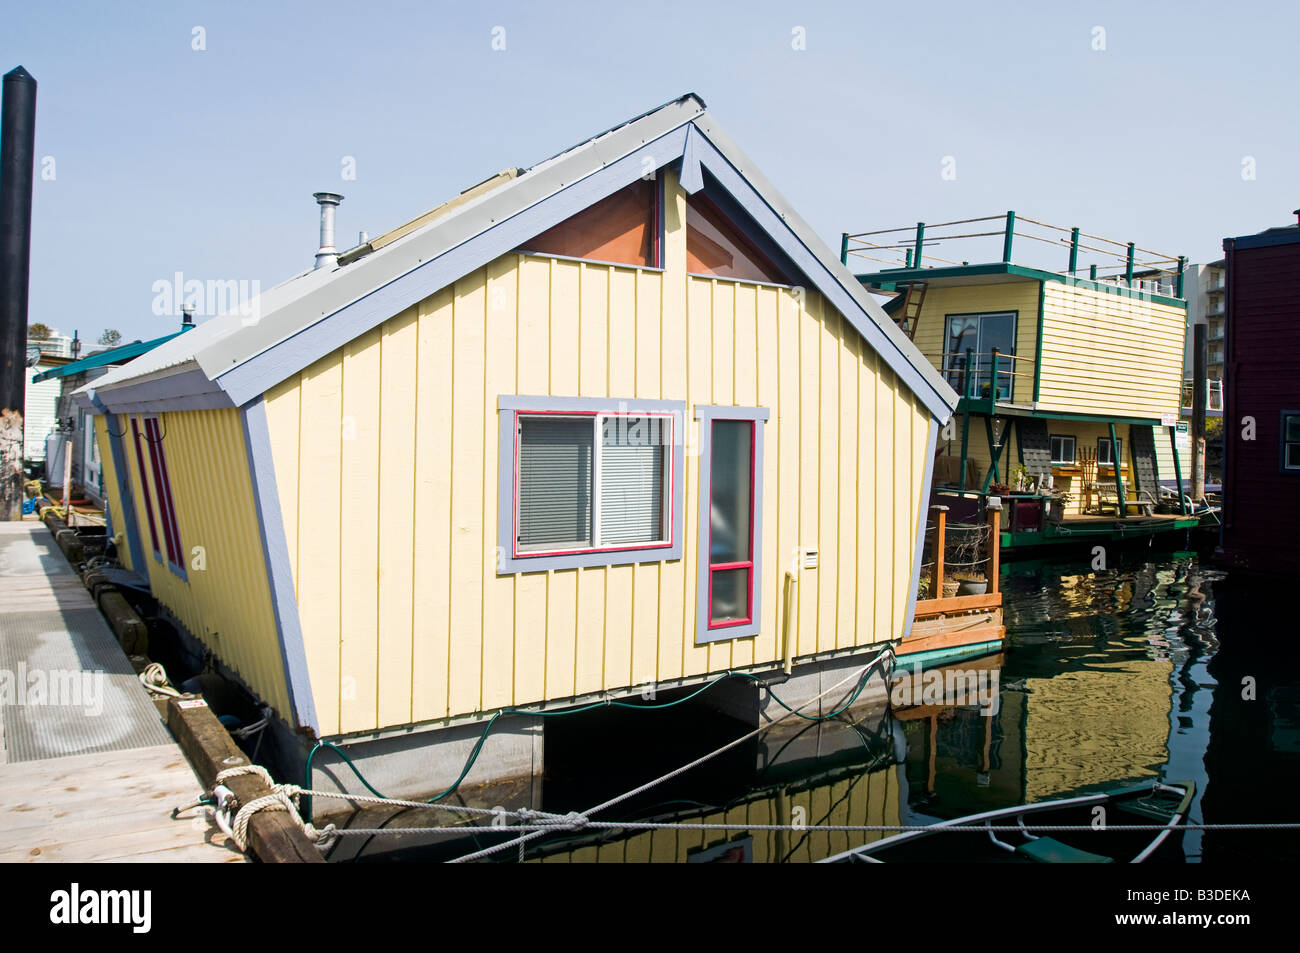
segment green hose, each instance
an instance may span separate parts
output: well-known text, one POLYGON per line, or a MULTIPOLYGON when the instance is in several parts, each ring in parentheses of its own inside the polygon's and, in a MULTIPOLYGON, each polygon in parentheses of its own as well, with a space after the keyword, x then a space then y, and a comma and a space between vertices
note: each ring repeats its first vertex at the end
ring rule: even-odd
MULTIPOLYGON (((426 803, 435 803, 458 789, 480 755, 483 746, 496 722, 502 715, 517 714, 545 717, 579 714, 599 708, 612 707, 639 710, 660 710, 675 707, 693 699, 728 677, 747 678, 767 688, 761 678, 753 673, 727 671, 719 675, 688 695, 670 702, 654 704, 637 704, 614 700, 596 702, 575 708, 541 711, 510 707, 497 710, 489 719, 457 779, 444 791, 427 799, 426 803)), ((311 770, 316 753, 323 748, 329 748, 339 753, 351 771, 374 796, 382 798, 386 797, 369 783, 342 747, 331 742, 320 740, 312 749, 307 758, 303 787, 310 790, 312 777, 311 770)), ((857 700, 869 680, 874 662, 865 669, 857 689, 843 705, 827 715, 809 716, 797 711, 785 703, 768 686, 768 693, 774 701, 788 712, 810 722, 827 721, 840 715, 857 700)), ((309 824, 312 819, 312 799, 306 794, 303 800, 303 817, 309 824)))

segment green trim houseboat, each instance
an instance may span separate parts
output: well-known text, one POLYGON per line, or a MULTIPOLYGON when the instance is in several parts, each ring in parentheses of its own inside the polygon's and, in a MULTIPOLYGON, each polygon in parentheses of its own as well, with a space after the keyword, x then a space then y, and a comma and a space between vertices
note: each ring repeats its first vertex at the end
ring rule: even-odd
POLYGON ((1043 547, 1111 545, 1171 534, 1170 541, 1185 542, 1189 530, 1217 525, 1217 509, 1187 496, 1189 476, 1177 448, 1188 315, 1182 283, 1187 260, 1007 213, 983 218, 843 235, 841 255, 868 291, 888 298, 885 309, 961 396, 957 414, 938 436, 932 502, 949 507, 949 519, 983 523, 988 500, 996 497, 1002 506, 1001 547, 1008 557, 1043 547), (1068 266, 1059 272, 1016 262, 1012 252, 1034 254, 1041 247, 1068 266), (878 271, 858 271, 863 262, 877 262, 878 271))

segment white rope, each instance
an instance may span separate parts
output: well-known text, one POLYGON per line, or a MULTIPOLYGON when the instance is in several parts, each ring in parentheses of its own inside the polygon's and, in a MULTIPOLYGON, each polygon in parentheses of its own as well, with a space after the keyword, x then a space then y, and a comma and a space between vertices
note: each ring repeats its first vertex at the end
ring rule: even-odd
MULTIPOLYGON (((886 646, 873 660, 859 670, 836 683, 796 708, 784 711, 771 721, 741 736, 711 752, 657 778, 582 812, 578 816, 587 819, 593 814, 612 807, 684 773, 761 734, 786 718, 796 714, 855 679, 866 679, 869 672, 883 660, 894 660, 893 647, 886 646)), ((479 859, 544 836, 556 829, 553 825, 542 829, 535 829, 515 840, 508 841, 453 859, 448 863, 461 863, 479 859)))
POLYGON ((172 697, 180 697, 181 693, 170 686, 163 666, 156 662, 151 662, 139 675, 139 679, 146 689, 157 694, 172 697))
POLYGON ((307 789, 295 785, 276 783, 263 766, 252 764, 237 766, 219 772, 214 780, 215 814, 218 824, 235 842, 241 852, 247 852, 247 827, 253 815, 264 810, 286 811, 320 850, 325 851, 342 837, 362 835, 461 832, 464 827, 353 829, 339 829, 331 823, 321 831, 302 819, 297 806, 297 798, 304 794, 314 797, 331 797, 355 802, 398 807, 441 809, 459 813, 511 817, 520 820, 511 829, 530 831, 518 838, 451 860, 455 863, 478 859, 515 846, 519 847, 522 859, 523 844, 557 830, 575 831, 587 827, 615 828, 630 825, 619 822, 592 822, 589 815, 614 806, 668 781, 755 737, 854 680, 866 680, 874 667, 895 657, 892 648, 886 646, 872 661, 794 709, 788 709, 770 721, 697 759, 585 811, 560 815, 523 809, 508 811, 307 789), (227 779, 254 774, 267 786, 269 793, 239 807, 232 821, 229 814, 237 800, 224 784, 227 779))
POLYGON ((327 852, 339 838, 337 828, 331 823, 321 830, 302 819, 297 806, 297 799, 303 790, 294 784, 277 784, 264 767, 254 764, 233 767, 219 772, 214 780, 214 794, 217 804, 214 815, 219 827, 233 840, 241 852, 248 853, 248 826, 254 815, 263 810, 285 811, 322 853, 327 852), (256 776, 271 792, 240 806, 232 821, 229 813, 238 800, 224 783, 231 778, 249 775, 256 776))
MULTIPOLYGON (((596 821, 576 815, 581 821, 566 823, 512 825, 508 830, 549 832, 584 829, 618 830, 748 831, 809 833, 833 833, 906 832, 932 830, 935 825, 884 825, 746 824, 675 822, 596 821)), ((1182 824, 1174 826, 1157 824, 1107 825, 1099 830, 1091 824, 1061 825, 990 825, 976 824, 944 827, 935 832, 1006 832, 1027 831, 1062 832, 1095 830, 1106 831, 1147 831, 1290 830, 1300 828, 1300 823, 1277 822, 1273 823, 1205 824, 1182 824)), ((465 827, 425 827, 411 828, 340 829, 337 837, 393 835, 431 835, 447 833, 465 834, 465 827)), ((481 833, 491 828, 473 827, 472 832, 481 833)))

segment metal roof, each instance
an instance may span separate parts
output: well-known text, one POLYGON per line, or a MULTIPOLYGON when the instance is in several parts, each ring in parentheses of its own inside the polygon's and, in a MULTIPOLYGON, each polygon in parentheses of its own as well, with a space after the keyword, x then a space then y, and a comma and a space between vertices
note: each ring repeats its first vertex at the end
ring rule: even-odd
POLYGON ((114 393, 147 379, 156 390, 160 379, 184 376, 186 388, 197 376, 217 383, 239 406, 417 301, 518 246, 512 235, 547 216, 559 222, 619 186, 616 175, 633 180, 647 161, 656 169, 674 162, 694 163, 694 181, 701 163, 729 189, 743 192, 759 227, 779 234, 810 282, 827 296, 938 418, 947 419, 956 405, 957 395, 831 251, 715 123, 698 96, 688 94, 592 138, 472 196, 412 221, 387 243, 335 267, 307 271, 258 296, 251 314, 223 314, 98 379, 92 386, 112 410, 114 393))
POLYGON ((32 378, 32 383, 74 375, 95 368, 125 363, 194 328, 191 324, 177 332, 147 341, 138 341, 94 353, 86 357, 42 373, 32 378))

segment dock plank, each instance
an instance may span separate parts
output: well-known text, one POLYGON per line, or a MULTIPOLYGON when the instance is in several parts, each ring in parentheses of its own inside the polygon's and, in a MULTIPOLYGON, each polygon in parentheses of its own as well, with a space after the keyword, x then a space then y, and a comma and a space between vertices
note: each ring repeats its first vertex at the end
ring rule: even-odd
POLYGON ((0 862, 89 862, 126 860, 146 855, 167 854, 153 858, 217 863, 244 859, 209 820, 197 823, 192 814, 170 819, 171 808, 191 803, 202 786, 174 744, 147 748, 113 751, 4 765, 0 775, 0 862))
POLYGON ((43 674, 53 687, 53 675, 96 673, 95 696, 56 698, 52 689, 39 698, 29 691, 0 703, 0 862, 228 862, 245 860, 206 814, 192 812, 172 821, 171 809, 193 803, 203 786, 172 737, 90 596, 42 522, 0 523, 0 665, 18 688, 20 675, 43 674))

